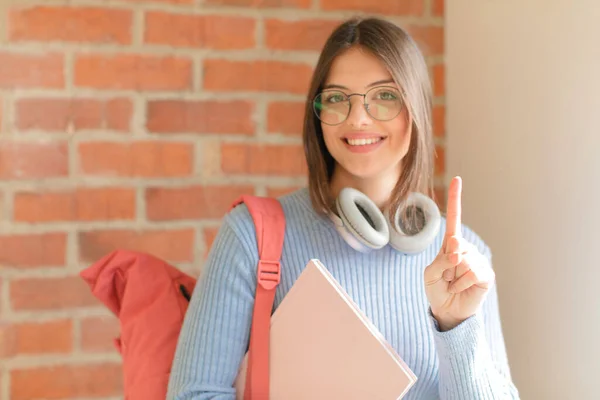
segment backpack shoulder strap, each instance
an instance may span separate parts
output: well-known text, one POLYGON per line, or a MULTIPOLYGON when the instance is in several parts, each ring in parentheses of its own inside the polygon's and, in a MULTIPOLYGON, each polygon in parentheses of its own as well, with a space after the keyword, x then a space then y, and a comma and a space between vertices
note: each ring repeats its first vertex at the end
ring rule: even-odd
POLYGON ((280 202, 276 199, 272 198, 244 195, 233 203, 232 208, 242 203, 246 204, 253 219, 256 234, 259 257, 257 268, 257 283, 250 336, 250 344, 248 358, 247 376, 244 396, 244 400, 257 399, 269 399, 269 355, 270 323, 276 288, 280 281, 281 273, 281 259, 285 230, 285 216, 280 202))

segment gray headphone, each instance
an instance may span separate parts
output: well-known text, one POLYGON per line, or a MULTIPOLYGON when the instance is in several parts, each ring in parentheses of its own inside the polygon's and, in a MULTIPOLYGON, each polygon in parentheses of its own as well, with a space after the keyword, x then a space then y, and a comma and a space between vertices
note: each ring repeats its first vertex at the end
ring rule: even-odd
POLYGON ((426 195, 416 192, 411 193, 397 214, 394 225, 390 227, 387 210, 382 212, 373 201, 364 194, 356 189, 347 187, 341 190, 336 200, 337 215, 330 213, 330 217, 339 233, 349 245, 358 251, 365 252, 375 249, 380 249, 389 243, 393 248, 401 252, 414 254, 424 251, 435 239, 440 229, 441 215, 436 203, 426 195), (423 226, 418 232, 412 233, 405 232, 401 225, 400 216, 407 206, 415 206, 423 226))

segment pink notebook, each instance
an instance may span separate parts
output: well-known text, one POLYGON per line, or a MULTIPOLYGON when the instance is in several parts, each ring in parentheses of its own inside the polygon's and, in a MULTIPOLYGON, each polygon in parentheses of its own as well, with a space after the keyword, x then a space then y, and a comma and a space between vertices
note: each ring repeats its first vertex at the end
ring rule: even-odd
MULTIPOLYGON (((318 259, 313 259, 308 264, 273 315, 271 321, 270 388, 271 400, 344 399, 396 400, 403 398, 417 380, 414 374, 318 259)), ((238 399, 243 399, 247 358, 243 359, 235 385, 238 399)))

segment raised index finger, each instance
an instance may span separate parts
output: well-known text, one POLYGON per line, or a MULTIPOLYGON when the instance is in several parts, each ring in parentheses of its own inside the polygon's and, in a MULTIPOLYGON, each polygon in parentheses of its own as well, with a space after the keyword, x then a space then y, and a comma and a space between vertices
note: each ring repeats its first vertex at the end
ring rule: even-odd
POLYGON ((447 205, 446 230, 446 238, 453 236, 461 236, 461 201, 462 183, 462 179, 457 176, 452 179, 449 186, 447 205))

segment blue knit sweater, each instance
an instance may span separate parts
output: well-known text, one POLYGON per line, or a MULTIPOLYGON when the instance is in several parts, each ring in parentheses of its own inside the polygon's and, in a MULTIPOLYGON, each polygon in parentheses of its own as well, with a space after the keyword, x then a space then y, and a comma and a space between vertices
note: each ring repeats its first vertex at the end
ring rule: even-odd
MULTIPOLYGON (((440 332, 429 308, 424 288, 423 271, 435 258, 441 246, 446 223, 443 219, 438 238, 426 251, 417 255, 402 254, 388 246, 368 254, 357 252, 344 242, 327 217, 323 217, 313 211, 307 189, 302 189, 280 198, 286 217, 286 230, 282 261, 282 280, 276 291, 275 306, 279 305, 310 258, 317 258, 322 262, 372 321, 419 379, 404 399, 449 399, 464 400, 487 399, 518 399, 519 395, 511 380, 499 315, 496 288, 492 288, 479 314, 474 315, 452 330, 440 332)), ((257 249, 253 221, 245 205, 241 205, 225 216, 191 300, 178 343, 169 386, 168 400, 235 399, 233 384, 248 343, 256 281, 257 249)), ((463 235, 490 258, 490 248, 472 231, 463 225, 463 235)))

